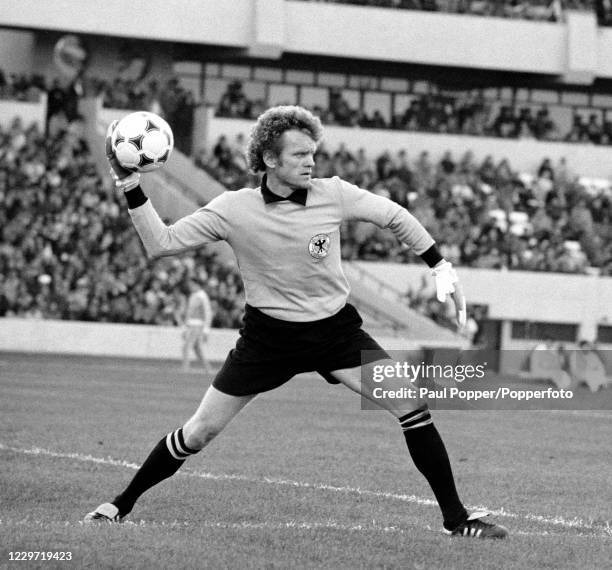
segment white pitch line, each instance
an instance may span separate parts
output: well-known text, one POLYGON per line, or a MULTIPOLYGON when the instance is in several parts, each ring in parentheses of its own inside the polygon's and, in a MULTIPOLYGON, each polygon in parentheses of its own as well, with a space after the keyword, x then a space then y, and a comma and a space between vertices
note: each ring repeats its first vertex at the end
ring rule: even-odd
MULTIPOLYGON (((232 474, 220 474, 184 469, 177 474, 185 476, 209 480, 224 481, 239 481, 257 484, 265 484, 334 492, 401 501, 426 506, 438 506, 436 501, 411 495, 380 491, 376 491, 346 486, 337 486, 269 477, 258 478, 232 474)), ((571 529, 597 531, 601 531, 603 536, 612 537, 612 525, 610 521, 604 521, 600 528, 579 518, 569 519, 559 516, 554 517, 539 515, 531 513, 521 514, 510 512, 503 509, 493 510, 480 505, 467 507, 471 510, 486 510, 495 516, 528 521, 571 529)), ((82 462, 93 463, 121 467, 135 470, 139 468, 138 464, 108 457, 104 458, 85 454, 57 452, 37 447, 28 449, 9 446, 0 443, 0 450, 10 451, 27 455, 34 455, 65 459, 70 459, 82 462)))
MULTIPOLYGON (((367 533, 376 532, 394 534, 406 534, 410 531, 406 528, 377 524, 375 520, 371 524, 353 525, 342 524, 332 520, 324 521, 306 521, 268 522, 255 522, 245 521, 237 522, 215 521, 161 521, 127 520, 121 523, 120 527, 129 529, 144 528, 187 528, 191 527, 230 530, 252 530, 273 531, 294 530, 315 531, 320 529, 347 532, 362 532, 367 533)), ((45 521, 24 519, 20 520, 0 520, 0 527, 4 526, 25 527, 32 528, 38 526, 47 528, 54 526, 63 528, 70 527, 92 527, 91 523, 85 523, 81 521, 45 521)), ((543 531, 539 532, 519 531, 512 531, 512 536, 562 537, 567 539, 568 534, 557 532, 543 531)), ((440 529, 433 529, 429 524, 418 528, 442 537, 440 529)), ((583 538, 593 538, 593 534, 579 533, 571 536, 583 538)))
MULTIPOLYGON (((404 534, 406 530, 399 527, 378 524, 374 521, 370 524, 348 525, 331 520, 323 521, 300 521, 294 520, 283 522, 255 522, 245 521, 237 522, 215 521, 200 521, 196 523, 187 521, 161 521, 127 520, 121 523, 121 527, 136 528, 187 528, 191 527, 219 529, 248 530, 316 530, 320 529, 331 530, 337 530, 349 532, 379 532, 404 534)), ((29 520, 8 521, 0 519, 0 526, 49 526, 49 521, 29 520)), ((50 524, 63 527, 92 527, 91 523, 68 521, 56 521, 50 524)))

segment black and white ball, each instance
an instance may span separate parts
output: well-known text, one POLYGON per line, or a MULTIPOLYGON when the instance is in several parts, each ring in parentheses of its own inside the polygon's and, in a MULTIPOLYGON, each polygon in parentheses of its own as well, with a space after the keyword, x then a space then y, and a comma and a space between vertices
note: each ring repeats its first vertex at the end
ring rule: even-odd
POLYGON ((147 172, 157 169, 167 161, 174 147, 174 140, 172 130, 166 121, 156 114, 145 111, 140 111, 129 114, 120 120, 112 135, 111 145, 117 159, 124 168, 137 172, 147 172))

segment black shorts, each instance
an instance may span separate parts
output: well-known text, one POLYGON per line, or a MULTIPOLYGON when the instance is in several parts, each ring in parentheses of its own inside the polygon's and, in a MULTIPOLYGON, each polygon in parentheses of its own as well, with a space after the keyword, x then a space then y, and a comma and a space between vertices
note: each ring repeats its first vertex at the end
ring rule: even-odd
POLYGON ((293 322, 276 319, 247 304, 239 339, 213 381, 213 386, 226 394, 239 396, 256 394, 274 389, 289 381, 296 374, 316 371, 332 384, 340 383, 331 376, 330 371, 360 366, 362 362, 361 350, 380 351, 376 353, 366 353, 364 363, 389 357, 380 345, 361 328, 362 320, 356 309, 348 303, 336 314, 321 320, 306 322, 293 322))

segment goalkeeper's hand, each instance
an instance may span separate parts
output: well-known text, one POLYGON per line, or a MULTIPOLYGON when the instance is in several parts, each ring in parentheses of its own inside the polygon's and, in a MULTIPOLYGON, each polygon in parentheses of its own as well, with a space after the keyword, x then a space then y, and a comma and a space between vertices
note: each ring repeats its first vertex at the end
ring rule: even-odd
POLYGON ((140 184, 140 174, 126 169, 120 164, 113 151, 111 142, 113 133, 116 128, 119 121, 115 120, 109 126, 107 130, 105 142, 105 150, 107 159, 110 165, 110 173, 114 181, 116 188, 124 192, 134 189, 140 184))
POLYGON ((464 295, 455 270, 450 262, 443 260, 432 269, 432 274, 434 277, 436 288, 436 293, 438 301, 445 302, 449 293, 454 301, 455 306, 457 323, 460 328, 464 327, 467 319, 466 300, 464 295))

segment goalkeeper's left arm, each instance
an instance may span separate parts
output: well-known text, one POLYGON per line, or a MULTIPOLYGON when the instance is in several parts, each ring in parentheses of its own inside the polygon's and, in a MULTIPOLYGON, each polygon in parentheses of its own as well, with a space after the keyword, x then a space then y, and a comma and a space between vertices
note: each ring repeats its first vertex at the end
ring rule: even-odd
POLYGON ((444 259, 437 248, 432 237, 423 225, 403 207, 387 198, 377 195, 341 180, 337 179, 339 183, 339 188, 344 206, 345 219, 355 219, 369 221, 382 228, 388 228, 392 230, 399 240, 417 253, 430 267, 435 280, 437 300, 444 303, 450 293, 455 305, 457 324, 461 327, 465 326, 467 316, 466 307, 466 301, 456 273, 451 263, 444 259))

